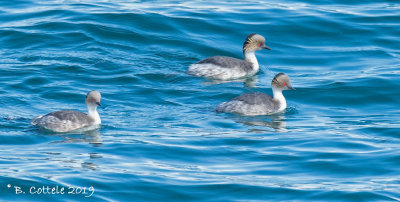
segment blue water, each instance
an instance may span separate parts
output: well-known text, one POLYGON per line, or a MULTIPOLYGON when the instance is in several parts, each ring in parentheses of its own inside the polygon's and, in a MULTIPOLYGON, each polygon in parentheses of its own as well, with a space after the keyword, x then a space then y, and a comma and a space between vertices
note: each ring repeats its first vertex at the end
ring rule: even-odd
POLYGON ((0 199, 7 201, 25 200, 166 201, 204 200, 208 201, 291 200, 345 201, 400 200, 400 3, 394 0, 376 1, 346 1, 342 0, 310 1, 291 0, 277 1, 231 1, 218 3, 209 1, 115 1, 1 0, 0 8, 0 199), (249 82, 218 83, 184 74, 189 65, 209 56, 222 55, 242 58, 241 47, 246 36, 254 32, 264 35, 271 50, 257 52, 261 71, 249 82), (270 81, 278 71, 288 74, 296 91, 284 91, 288 104, 287 113, 270 116, 244 117, 214 112, 215 105, 246 92, 259 91, 271 94, 270 81), (103 108, 98 109, 103 123, 100 129, 79 134, 54 134, 41 132, 29 124, 33 117, 61 109, 74 109, 85 112, 84 98, 87 92, 94 89, 101 91, 103 108), (42 186, 86 189, 84 194, 36 194, 42 186), (15 192, 18 188, 26 194, 15 192))

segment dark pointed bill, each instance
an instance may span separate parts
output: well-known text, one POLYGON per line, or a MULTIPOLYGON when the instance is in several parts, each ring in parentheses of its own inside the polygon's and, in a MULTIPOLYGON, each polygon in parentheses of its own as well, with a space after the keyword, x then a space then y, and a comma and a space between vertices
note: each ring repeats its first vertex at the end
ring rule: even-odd
POLYGON ((292 85, 287 85, 288 89, 293 90, 297 90, 291 86, 292 85))
POLYGON ((265 45, 263 45, 262 48, 269 50, 271 50, 271 48, 270 48, 265 45))

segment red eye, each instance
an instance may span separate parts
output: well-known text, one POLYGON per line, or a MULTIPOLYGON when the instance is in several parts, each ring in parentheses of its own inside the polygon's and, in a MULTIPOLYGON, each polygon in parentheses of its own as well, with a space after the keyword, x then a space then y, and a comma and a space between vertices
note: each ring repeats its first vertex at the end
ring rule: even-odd
POLYGON ((261 46, 261 43, 256 44, 259 46, 261 46))
POLYGON ((90 100, 93 102, 95 102, 95 99, 90 100))
POLYGON ((286 83, 283 83, 283 86, 286 86, 286 83))

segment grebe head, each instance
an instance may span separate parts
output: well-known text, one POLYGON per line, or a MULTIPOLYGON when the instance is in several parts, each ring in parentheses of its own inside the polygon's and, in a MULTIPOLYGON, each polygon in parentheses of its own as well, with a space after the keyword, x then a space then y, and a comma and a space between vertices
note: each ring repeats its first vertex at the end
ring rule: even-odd
POLYGON ((87 94, 85 102, 87 106, 101 106, 100 102, 101 100, 101 95, 99 91, 94 90, 89 92, 87 93, 89 94, 87 94))
POLYGON ((248 35, 243 45, 243 52, 252 52, 264 49, 272 50, 270 48, 265 45, 265 41, 266 41, 264 37, 258 34, 254 33, 253 33, 249 35, 248 35))
POLYGON ((290 81, 289 76, 283 73, 278 73, 273 79, 271 83, 271 86, 276 89, 283 90, 295 90, 291 85, 290 81))

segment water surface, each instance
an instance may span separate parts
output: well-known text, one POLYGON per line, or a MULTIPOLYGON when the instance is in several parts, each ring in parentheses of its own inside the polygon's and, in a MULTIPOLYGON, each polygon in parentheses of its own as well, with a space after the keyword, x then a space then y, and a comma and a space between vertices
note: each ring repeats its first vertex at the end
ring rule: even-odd
POLYGON ((393 201, 400 200, 399 170, 400 160, 400 76, 400 4, 396 1, 304 1, 299 0, 222 2, 198 1, 78 1, 19 1, 0 1, 0 163, 0 191, 2 200, 112 200, 116 201, 139 200, 208 200, 212 201, 259 200, 308 200, 365 201, 376 200, 393 201), (217 84, 185 74, 189 65, 209 56, 220 55, 242 58, 241 47, 246 36, 254 32, 264 35, 271 50, 257 52, 261 71, 249 83, 235 82, 217 84), (289 107, 285 113, 271 116, 244 117, 214 112, 215 106, 245 92, 259 91, 271 94, 270 81, 279 71, 288 74, 296 91, 285 92, 289 107), (73 109, 85 112, 84 98, 87 92, 94 89, 101 91, 103 108, 99 109, 103 124, 100 129, 84 133, 60 134, 43 133, 29 125, 31 118, 59 109, 73 109), (93 187, 95 191, 90 198, 83 194, 15 194, 14 185, 29 191, 30 187, 57 186, 93 187))

